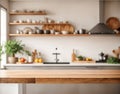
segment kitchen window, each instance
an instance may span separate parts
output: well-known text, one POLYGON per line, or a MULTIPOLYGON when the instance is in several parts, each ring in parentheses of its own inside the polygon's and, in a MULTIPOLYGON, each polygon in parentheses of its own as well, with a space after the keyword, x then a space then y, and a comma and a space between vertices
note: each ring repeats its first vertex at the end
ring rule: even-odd
MULTIPOLYGON (((1 6, 0 7, 0 45, 2 45, 6 42, 7 38, 7 10, 1 6)), ((3 68, 3 66, 6 62, 6 55, 2 55, 1 59, 2 57, 2 59, 0 63, 0 67, 3 68)))

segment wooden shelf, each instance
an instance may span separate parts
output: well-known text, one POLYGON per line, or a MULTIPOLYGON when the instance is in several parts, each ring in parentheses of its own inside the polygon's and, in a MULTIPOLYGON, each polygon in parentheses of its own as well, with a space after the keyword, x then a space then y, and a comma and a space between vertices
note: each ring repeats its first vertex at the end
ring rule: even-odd
POLYGON ((64 34, 66 35, 60 34, 57 35, 53 34, 9 34, 10 37, 34 37, 47 36, 89 36, 89 34, 64 34))
MULTIPOLYGON (((102 34, 94 34, 96 35, 92 34, 94 35, 88 34, 55 34, 57 35, 53 34, 9 34, 10 37, 34 37, 47 36, 94 36, 97 35, 95 36, 100 35, 102 34)), ((120 34, 113 34, 113 37, 115 35, 116 36, 120 36, 120 34)), ((103 33, 102 35, 104 36, 103 33)), ((105 35, 106 35, 106 34, 105 33, 105 35)), ((108 33, 108 35, 109 35, 109 34, 108 33)))
POLYGON ((11 25, 43 25, 43 23, 8 23, 11 25))
POLYGON ((42 13, 40 12, 36 13, 38 12, 34 13, 36 12, 31 13, 19 12, 14 13, 10 12, 10 15, 46 15, 48 14, 44 12, 42 13))
POLYGON ((11 23, 13 22, 9 23, 9 25, 69 25, 69 23, 11 23))

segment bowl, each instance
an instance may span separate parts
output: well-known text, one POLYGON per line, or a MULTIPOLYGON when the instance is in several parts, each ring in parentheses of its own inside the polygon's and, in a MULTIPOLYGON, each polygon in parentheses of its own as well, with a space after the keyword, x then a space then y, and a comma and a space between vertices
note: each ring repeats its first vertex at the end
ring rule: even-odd
POLYGON ((57 31, 56 32, 55 30, 55 35, 57 35, 61 33, 57 31))
POLYGON ((61 31, 63 35, 64 34, 68 34, 70 32, 66 31, 61 31))

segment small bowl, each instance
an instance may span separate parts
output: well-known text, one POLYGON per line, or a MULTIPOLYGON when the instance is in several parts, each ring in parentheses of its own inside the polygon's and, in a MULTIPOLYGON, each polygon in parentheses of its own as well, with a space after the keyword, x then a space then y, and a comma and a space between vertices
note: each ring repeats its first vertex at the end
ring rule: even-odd
POLYGON ((55 32, 55 36, 56 35, 60 34, 60 32, 55 32))
POLYGON ((63 35, 64 34, 68 34, 70 32, 66 31, 61 31, 63 35))
POLYGON ((18 20, 14 20, 13 23, 19 23, 19 21, 18 20))

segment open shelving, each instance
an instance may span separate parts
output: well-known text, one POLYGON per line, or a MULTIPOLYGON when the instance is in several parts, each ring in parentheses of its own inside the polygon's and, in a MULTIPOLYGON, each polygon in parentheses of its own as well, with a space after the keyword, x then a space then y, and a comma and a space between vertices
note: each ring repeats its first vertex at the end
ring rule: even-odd
POLYGON ((9 23, 9 25, 69 25, 69 23, 11 23, 13 22, 9 23))
POLYGON ((41 23, 9 23, 9 25, 44 25, 41 23))
POLYGON ((9 34, 10 37, 34 37, 47 36, 89 36, 89 34, 9 34))
POLYGON ((47 13, 45 12, 10 12, 10 15, 47 15, 47 13))
MULTIPOLYGON (((49 36, 62 36, 60 37, 65 36, 87 36, 100 35, 104 35, 102 34, 56 34, 58 35, 54 34, 9 34, 9 37, 34 37, 49 36)), ((26 22, 22 23, 18 23, 10 22, 9 24, 10 26, 23 25, 42 25, 47 26, 51 25, 53 27, 55 24, 57 26, 62 25, 62 26, 66 25, 67 26, 71 24, 67 23, 47 23, 43 22, 37 23, 31 23, 33 22, 29 23, 26 22)), ((13 15, 19 16, 17 15, 46 15, 48 14, 44 11, 40 11, 42 12, 10 12, 11 17, 13 15)), ((120 34, 112 34, 115 36, 120 36, 120 34)), ((104 34, 107 35, 112 35, 110 34, 104 34)))
POLYGON ((101 35, 109 35, 107 36, 111 35, 118 36, 120 37, 120 34, 9 34, 10 37, 35 37, 48 36, 62 36, 60 37, 65 36, 88 36, 101 35))

